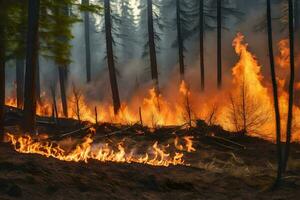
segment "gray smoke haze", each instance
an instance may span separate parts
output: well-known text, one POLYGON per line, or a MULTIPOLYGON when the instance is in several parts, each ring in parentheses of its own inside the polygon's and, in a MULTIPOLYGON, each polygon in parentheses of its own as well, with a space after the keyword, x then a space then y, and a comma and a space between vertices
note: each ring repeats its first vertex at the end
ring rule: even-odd
MULTIPOLYGON (((86 84, 84 29, 83 23, 79 23, 75 24, 72 31, 74 35, 72 42, 72 59, 73 61, 69 67, 69 86, 73 83, 84 91, 86 97, 93 101, 111 101, 111 94, 107 67, 105 57, 106 52, 105 47, 105 34, 103 28, 103 16, 93 16, 91 22, 91 43, 92 75, 92 83, 86 84)), ((264 76, 268 79, 269 75, 268 70, 269 66, 268 61, 267 38, 266 32, 259 32, 254 30, 254 27, 265 17, 265 0, 238 0, 236 5, 241 11, 243 15, 240 20, 232 19, 228 22, 229 26, 223 30, 222 43, 222 52, 224 80, 225 84, 231 81, 231 70, 238 58, 232 46, 232 41, 238 32, 243 33, 251 51, 255 54, 259 62, 263 67, 264 76)), ((115 37, 115 46, 114 51, 117 58, 116 66, 118 70, 118 78, 121 101, 128 101, 134 93, 137 87, 151 87, 149 63, 148 58, 141 58, 142 52, 147 38, 143 34, 147 26, 145 23, 142 28, 138 28, 134 37, 135 41, 125 39, 127 49, 120 45, 122 39, 115 37), (124 51, 131 52, 131 58, 124 56, 124 51)), ((162 90, 172 80, 174 85, 179 84, 178 49, 172 48, 172 44, 176 37, 176 27, 171 26, 164 29, 161 33, 161 39, 157 44, 159 47, 158 55, 159 79, 162 90)), ((185 53, 185 59, 188 79, 191 83, 191 87, 200 88, 200 73, 198 32, 193 37, 185 41, 185 46, 187 50, 185 53)), ((205 33, 205 52, 206 82, 207 90, 215 90, 216 86, 216 31, 207 30, 205 33)), ((42 90, 48 92, 49 84, 58 82, 58 73, 57 66, 50 60, 46 60, 40 57, 40 73, 42 90)), ((7 63, 6 72, 7 96, 11 96, 11 92, 14 87, 15 75, 15 62, 11 61, 7 63)), ((281 31, 280 21, 274 20, 274 47, 275 53, 277 52, 277 43, 280 39, 287 38, 287 31, 281 31)), ((169 22, 175 19, 175 10, 174 12, 162 13, 165 21, 169 22)), ((280 4, 274 4, 274 19, 280 16, 280 4)))

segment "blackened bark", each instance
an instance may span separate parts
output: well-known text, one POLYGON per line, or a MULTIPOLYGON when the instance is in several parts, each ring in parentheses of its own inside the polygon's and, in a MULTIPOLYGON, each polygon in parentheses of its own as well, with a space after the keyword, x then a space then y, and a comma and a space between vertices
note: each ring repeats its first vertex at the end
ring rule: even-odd
POLYGON ((181 80, 184 80, 185 69, 184 62, 184 54, 183 50, 184 50, 182 34, 181 23, 181 11, 180 0, 176 0, 176 12, 177 20, 176 18, 177 24, 177 36, 178 48, 179 62, 179 66, 180 76, 181 80))
MULTIPOLYGON (((86 11, 84 13, 84 20, 85 38, 85 42, 86 60, 86 74, 87 82, 88 84, 91 80, 91 59, 90 42, 90 26, 89 13, 90 12, 86 11)), ((85 5, 89 5, 89 0, 82 0, 82 4, 85 5)))
POLYGON ((295 31, 299 32, 300 26, 300 4, 299 0, 295 0, 294 2, 295 2, 294 8, 295 12, 294 14, 295 16, 295 31))
POLYGON ((114 112, 116 115, 119 111, 120 107, 120 102, 118 86, 115 67, 113 49, 113 41, 111 29, 112 29, 111 21, 111 17, 110 0, 106 0, 104 1, 105 19, 105 24, 106 40, 107 60, 108 67, 109 71, 110 82, 111 86, 113 103, 114 108, 114 112))
POLYGON ((63 111, 65 117, 68 117, 68 108, 66 92, 66 82, 65 77, 66 79, 65 72, 65 67, 61 67, 63 66, 59 67, 58 67, 60 88, 61 96, 61 100, 63 111))
POLYGON ((274 59, 273 45, 272 26, 271 2, 271 0, 267 0, 267 18, 268 38, 269 59, 270 64, 270 68, 272 83, 273 95, 274 107, 276 126, 276 138, 277 158, 277 175, 275 183, 276 187, 280 182, 282 175, 282 158, 281 137, 281 125, 280 114, 278 97, 278 93, 276 75, 274 59))
POLYGON ((159 91, 158 75, 157 62, 156 52, 155 39, 155 35, 153 21, 153 5, 152 0, 147 0, 147 4, 148 28, 148 36, 149 48, 150 58, 151 72, 151 76, 154 83, 154 86, 157 92, 159 91))
POLYGON ((294 73, 295 69, 294 52, 294 11, 293 0, 288 0, 289 14, 289 32, 290 52, 290 74, 289 93, 288 114, 287 122, 286 135, 286 143, 284 156, 283 163, 283 172, 285 172, 287 167, 288 160, 290 151, 290 146, 292 131, 293 112, 294 94, 294 73))
POLYGON ((17 107, 21 109, 23 108, 24 102, 24 74, 25 68, 24 59, 20 58, 17 58, 16 61, 16 83, 17 89, 16 87, 17 95, 17 107))
POLYGON ((40 68, 39 55, 37 59, 36 72, 36 99, 39 104, 41 104, 41 94, 40 79, 40 68))
POLYGON ((56 97, 56 89, 54 88, 56 88, 53 84, 50 88, 52 98, 53 102, 53 106, 55 118, 57 125, 59 122, 59 118, 57 106, 56 97))
POLYGON ((200 0, 199 5, 199 28, 200 36, 199 34, 200 40, 200 67, 201 85, 201 90, 204 91, 205 87, 205 74, 204 57, 204 0, 200 0))
POLYGON ((4 41, 1 41, 4 37, 2 37, 3 35, 3 30, 0 30, 0 66, 0 140, 1 142, 4 134, 4 116, 5 98, 5 52, 4 41))
POLYGON ((222 84, 222 0, 217 0, 217 85, 219 89, 221 88, 222 84))
POLYGON ((36 100, 36 71, 38 59, 38 40, 39 18, 39 14, 40 0, 30 0, 28 6, 28 25, 27 40, 26 63, 25 82, 24 117, 23 124, 23 128, 25 131, 32 132, 35 130, 36 100))

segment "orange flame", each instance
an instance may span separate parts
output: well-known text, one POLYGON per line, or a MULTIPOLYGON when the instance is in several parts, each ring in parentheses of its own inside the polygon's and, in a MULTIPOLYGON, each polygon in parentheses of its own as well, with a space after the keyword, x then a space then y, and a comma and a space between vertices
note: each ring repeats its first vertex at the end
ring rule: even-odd
MULTIPOLYGON (((182 125, 192 121, 198 118, 209 119, 215 123, 220 125, 227 130, 233 130, 242 129, 243 126, 252 127, 247 130, 247 134, 257 136, 274 141, 275 137, 275 123, 273 109, 273 102, 271 86, 262 76, 261 67, 257 59, 248 49, 248 44, 244 44, 244 36, 239 33, 233 41, 233 46, 237 55, 239 56, 239 60, 232 70, 232 82, 230 86, 215 94, 203 93, 198 92, 196 89, 190 88, 188 83, 183 81, 178 88, 169 95, 162 93, 157 95, 154 88, 150 89, 145 97, 138 92, 133 96, 131 101, 122 104, 120 111, 117 115, 114 115, 113 108, 111 104, 103 102, 101 104, 88 101, 83 95, 78 102, 80 110, 80 117, 82 121, 95 122, 95 113, 94 109, 97 105, 99 122, 110 122, 124 124, 133 124, 142 120, 143 125, 154 128, 159 126, 178 125, 182 125), (263 115, 267 115, 264 120, 259 120, 263 115), (235 112, 235 118, 229 115, 235 112), (218 109, 210 109, 215 106, 218 109), (232 96, 231 100, 228 96, 232 96)), ((285 77, 277 77, 279 85, 279 98, 282 122, 282 127, 285 127, 288 100, 288 96, 285 87, 285 77)), ((275 59, 281 71, 287 69, 289 65, 289 46, 287 40, 282 40, 279 44, 279 56, 275 59)), ((37 106, 37 114, 49 116, 52 114, 52 102, 44 98, 43 104, 37 106)), ((300 120, 300 110, 298 106, 294 105, 295 118, 294 119, 294 128, 293 141, 300 141, 300 137, 299 130, 296 126, 300 120)), ((77 106, 72 96, 69 101, 69 110, 74 111, 77 106)), ((7 105, 15 106, 15 98, 7 99, 7 105)), ((62 107, 58 107, 58 116, 63 117, 62 107)), ((72 112, 70 117, 76 119, 78 112, 72 112)), ((146 159, 146 155, 141 159, 146 159)))
POLYGON ((8 133, 5 135, 7 136, 6 141, 11 143, 16 151, 20 153, 29 154, 37 154, 53 158, 64 161, 83 162, 88 162, 88 160, 97 160, 103 162, 137 163, 138 163, 156 166, 164 166, 166 167, 170 165, 185 165, 183 158, 183 153, 175 152, 175 155, 173 156, 165 151, 164 148, 158 145, 158 142, 155 142, 154 144, 145 155, 139 156, 132 153, 127 153, 133 151, 127 151, 122 143, 117 144, 117 152, 107 144, 93 144, 92 134, 85 137, 81 143, 77 145, 73 150, 67 151, 58 143, 47 141, 40 140, 40 138, 35 139, 28 135, 18 136, 8 133))

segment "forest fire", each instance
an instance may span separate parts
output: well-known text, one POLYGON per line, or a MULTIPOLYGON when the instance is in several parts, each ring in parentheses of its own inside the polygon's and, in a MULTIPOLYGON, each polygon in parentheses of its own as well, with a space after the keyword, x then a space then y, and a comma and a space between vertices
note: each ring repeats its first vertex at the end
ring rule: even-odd
MULTIPOLYGON (((72 111, 69 117, 83 121, 88 121, 95 124, 95 107, 90 105, 96 105, 98 110, 97 119, 100 122, 107 122, 125 124, 133 124, 139 122, 146 126, 154 128, 158 126, 179 125, 185 124, 192 126, 194 121, 199 118, 205 119, 214 118, 215 123, 230 131, 244 131, 248 134, 258 136, 273 141, 275 137, 274 130, 274 115, 272 109, 272 104, 271 91, 264 79, 261 73, 261 67, 253 54, 247 48, 248 44, 244 44, 244 35, 238 34, 233 42, 236 53, 240 58, 238 62, 234 67, 232 71, 232 82, 230 87, 224 89, 213 97, 211 94, 199 94, 198 90, 190 90, 187 81, 182 81, 176 94, 170 97, 165 97, 162 93, 156 94, 155 89, 149 89, 148 97, 142 98, 137 94, 132 98, 134 102, 123 103, 118 114, 115 115, 112 106, 106 103, 101 104, 97 103, 92 103, 83 96, 76 96, 74 91, 69 100, 68 110, 72 111), (215 102, 215 96, 224 99, 222 102, 215 102), (139 113, 136 105, 141 105, 139 113), (143 99, 139 103, 134 99, 143 99), (212 109, 215 105, 217 109, 212 109), (200 96, 201 101, 197 100, 200 96)), ((280 107, 282 115, 282 127, 285 127, 285 118, 287 111, 287 94, 284 89, 286 79, 278 77, 280 81, 280 107)), ((45 97, 37 106, 37 114, 43 116, 48 116, 55 115, 53 106, 53 102, 45 97)), ((288 43, 283 39, 279 44, 280 55, 277 57, 277 61, 282 69, 287 68, 288 62, 288 43)), ((297 122, 300 115, 300 111, 298 106, 294 105, 295 116, 294 121, 297 122)), ((16 98, 8 98, 6 102, 8 106, 16 106, 16 98)), ((297 127, 294 127, 295 133, 293 137, 293 141, 300 141, 300 136, 297 127)), ((58 117, 64 117, 62 108, 58 106, 57 111, 58 117)))
MULTIPOLYGON (((37 154, 48 157, 51 157, 59 160, 71 162, 87 162, 90 160, 96 160, 102 162, 134 163, 137 163, 155 166, 163 166, 167 167, 170 165, 189 165, 184 162, 184 153, 175 152, 173 156, 166 151, 167 147, 159 144, 156 142, 150 147, 144 155, 136 155, 133 150, 127 150, 122 142, 117 144, 115 149, 107 143, 102 144, 100 143, 93 143, 93 131, 89 131, 92 132, 84 138, 80 143, 75 145, 76 148, 64 147, 63 142, 55 142, 47 141, 45 135, 41 138, 38 137, 34 138, 28 135, 17 136, 9 133, 6 134, 6 141, 12 144, 17 152, 27 154, 37 154)), ((190 149, 195 150, 192 146, 191 140, 189 139, 187 145, 189 153, 190 149)))
POLYGON ((229 0, 41 0, 31 0, 15 1, 0 1, 0 199, 147 199, 297 199, 300 194, 300 125, 300 0, 229 0))

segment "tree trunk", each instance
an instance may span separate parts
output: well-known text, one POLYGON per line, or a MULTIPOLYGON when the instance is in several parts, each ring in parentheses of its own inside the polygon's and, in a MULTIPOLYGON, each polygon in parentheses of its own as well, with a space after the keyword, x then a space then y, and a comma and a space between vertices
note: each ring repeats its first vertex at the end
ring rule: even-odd
POLYGON ((40 79, 40 68, 39 55, 37 58, 36 74, 36 99, 39 104, 41 104, 41 94, 40 79))
POLYGON ((106 0, 104 1, 105 19, 105 24, 106 40, 107 60, 108 67, 109 71, 110 82, 111 86, 113 103, 114 108, 114 112, 116 115, 119 111, 120 107, 120 101, 117 81, 116 74, 114 59, 113 48, 113 41, 111 29, 112 29, 111 21, 111 17, 110 0, 106 0))
POLYGON ((25 131, 32 132, 35 130, 35 126, 36 104, 36 70, 38 62, 38 40, 39 18, 39 12, 40 0, 30 0, 28 6, 28 26, 27 41, 26 62, 25 85, 25 91, 24 113, 23 128, 25 131))
POLYGON ((151 72, 151 76, 154 83, 154 87, 155 87, 157 94, 159 90, 158 74, 157 63, 156 53, 155 38, 155 37, 153 21, 153 7, 152 0, 147 0, 147 4, 148 28, 148 38, 149 46, 150 58, 151 72))
MULTIPOLYGON (((90 26, 89 13, 90 12, 86 11, 84 13, 84 17, 85 35, 85 42, 86 60, 86 74, 87 82, 88 84, 91 80, 91 60, 90 43, 90 26)), ((89 6, 89 0, 82 0, 82 4, 89 6)))
POLYGON ((222 0, 217 0, 217 85, 219 89, 221 88, 222 84, 222 0))
POLYGON ((18 108, 23 109, 24 101, 24 70, 25 72, 24 63, 24 59, 20 58, 17 58, 16 61, 16 77, 17 95, 17 106, 18 108))
POLYGON ((53 106, 54 112, 55 117, 54 117, 56 121, 57 124, 59 124, 59 118, 57 106, 56 97, 56 86, 53 86, 53 84, 50 88, 52 98, 53 102, 53 106))
POLYGON ((68 108, 66 92, 66 81, 65 77, 66 79, 65 72, 65 67, 60 66, 59 68, 58 66, 59 77, 59 81, 61 96, 61 100, 63 111, 65 117, 68 117, 68 108))
POLYGON ((273 45, 272 26, 271 2, 271 0, 267 0, 267 18, 268 38, 269 59, 270 64, 270 68, 272 83, 273 94, 274 108, 275 117, 276 125, 276 138, 277 158, 277 175, 275 183, 275 186, 279 184, 282 176, 282 157, 281 136, 281 126, 280 113, 279 106, 278 93, 276 75, 274 59, 273 45))
POLYGON ((204 0, 200 0, 199 5, 199 23, 200 41, 200 69, 201 75, 200 73, 201 79, 201 90, 204 91, 205 87, 205 76, 204 59, 204 0))
POLYGON ((294 7, 295 13, 294 12, 295 18, 294 16, 295 20, 295 31, 299 31, 300 25, 300 4, 299 0, 295 0, 294 3, 295 3, 294 7))
POLYGON ((286 132, 286 141, 285 152, 283 162, 283 172, 285 172, 287 167, 288 159, 289 158, 290 146, 292 130, 293 113, 294 89, 294 73, 295 69, 294 56, 294 19, 293 0, 289 0, 288 2, 289 8, 289 32, 290 52, 290 74, 289 93, 288 114, 286 132))
POLYGON ((4 42, 2 41, 1 40, 4 38, 1 32, 3 32, 4 31, 0 30, 0 49, 0 140, 1 142, 4 134, 4 117, 5 99, 5 51, 4 42))
POLYGON ((184 80, 185 69, 184 62, 184 57, 183 50, 184 50, 182 34, 181 23, 181 11, 180 0, 176 0, 176 10, 177 20, 176 18, 177 24, 177 38, 178 46, 179 62, 180 76, 181 80, 184 80))

